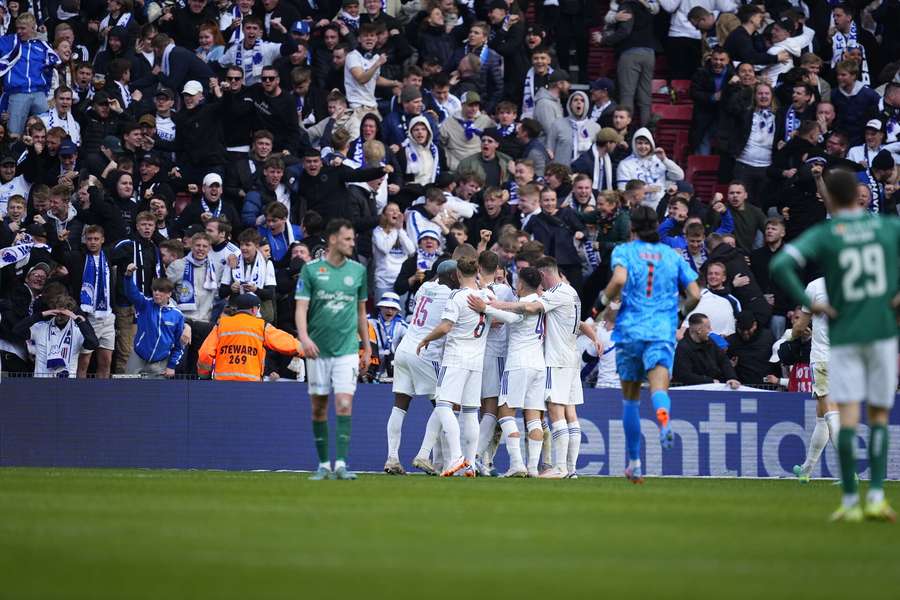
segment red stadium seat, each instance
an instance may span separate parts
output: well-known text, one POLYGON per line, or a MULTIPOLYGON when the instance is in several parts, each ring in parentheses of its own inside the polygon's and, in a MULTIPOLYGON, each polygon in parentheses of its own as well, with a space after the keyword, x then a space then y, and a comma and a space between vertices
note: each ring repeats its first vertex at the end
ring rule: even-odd
POLYGON ((676 125, 685 129, 689 130, 691 124, 693 112, 693 106, 689 105, 680 105, 652 104, 652 113, 660 116, 660 122, 665 121, 670 125, 676 125))
MULTIPOLYGON (((609 77, 614 78, 616 73, 616 59, 612 48, 605 46, 598 46, 589 42, 588 51, 588 65, 587 70, 589 79, 593 80, 600 77, 609 77)), ((589 35, 592 35, 593 31, 599 31, 599 29, 593 29, 589 31, 589 35)))
POLYGON ((670 89, 673 93, 674 100, 673 104, 692 104, 692 100, 690 96, 690 87, 691 83, 690 80, 672 80, 670 83, 670 89))
POLYGON ((690 155, 687 160, 686 174, 685 179, 691 183, 694 187, 696 196, 705 202, 710 202, 715 194, 718 183, 718 174, 720 157, 716 155, 690 155))
POLYGON ((653 79, 651 85, 651 93, 655 95, 659 94, 661 89, 668 86, 668 82, 664 79, 653 79))
POLYGON ((654 78, 666 79, 667 81, 669 76, 668 61, 664 54, 657 54, 655 59, 654 78))

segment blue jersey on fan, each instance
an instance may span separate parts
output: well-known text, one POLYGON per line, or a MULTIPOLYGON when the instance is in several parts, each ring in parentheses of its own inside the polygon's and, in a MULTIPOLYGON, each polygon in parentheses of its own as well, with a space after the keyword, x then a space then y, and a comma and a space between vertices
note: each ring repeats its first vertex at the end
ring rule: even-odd
POLYGON ((615 342, 643 342, 658 341, 674 343, 677 321, 679 291, 696 279, 697 275, 679 253, 663 243, 649 243, 637 240, 616 247, 611 256, 611 268, 622 267, 627 270, 627 281, 621 293, 622 305, 617 317, 613 337, 615 342))

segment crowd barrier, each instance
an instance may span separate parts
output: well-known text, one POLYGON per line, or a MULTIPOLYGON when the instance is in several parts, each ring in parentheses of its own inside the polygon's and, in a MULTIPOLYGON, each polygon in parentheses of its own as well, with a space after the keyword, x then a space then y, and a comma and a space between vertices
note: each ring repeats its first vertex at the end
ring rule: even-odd
MULTIPOLYGON (((312 470, 316 465, 306 387, 303 383, 232 383, 204 381, 5 379, 0 384, 0 466, 113 467, 245 470, 312 470)), ((733 392, 673 391, 673 428, 677 436, 674 450, 662 454, 649 400, 641 403, 646 472, 652 475, 766 477, 789 476, 793 465, 803 462, 807 442, 815 424, 815 403, 806 394, 733 392)), ((583 434, 578 472, 589 475, 619 475, 625 464, 620 393, 615 390, 587 390, 579 418, 583 434)), ((359 471, 381 471, 386 453, 386 425, 393 399, 389 385, 360 385, 355 399, 350 464, 359 471)), ((408 465, 419 446, 431 405, 426 400, 414 400, 404 425, 400 459, 408 465)), ((900 480, 900 405, 891 414, 888 478, 900 480)), ((835 476, 838 468, 837 456, 829 444, 813 476, 835 476)), ((866 477, 868 428, 862 424, 857 442, 859 475, 866 477)), ((498 466, 505 469, 505 450, 498 451, 498 466)))

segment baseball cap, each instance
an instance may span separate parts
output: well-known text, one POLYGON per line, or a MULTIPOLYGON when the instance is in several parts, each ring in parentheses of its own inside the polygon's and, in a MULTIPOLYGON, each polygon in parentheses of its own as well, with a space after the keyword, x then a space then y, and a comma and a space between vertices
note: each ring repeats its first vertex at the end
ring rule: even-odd
POLYGON ((175 100, 175 92, 170 87, 161 86, 155 91, 154 97, 164 96, 171 100, 175 100))
POLYGON ((146 152, 141 158, 140 162, 141 162, 158 166, 162 166, 162 160, 160 156, 155 153, 151 152, 146 152))
POLYGON ((261 303, 259 298, 257 295, 249 293, 244 293, 231 296, 229 302, 230 306, 239 310, 250 310, 259 307, 261 303))
POLYGON ((473 91, 469 91, 464 93, 460 99, 462 104, 480 104, 481 100, 480 96, 477 92, 473 91))
POLYGON ((216 173, 209 173, 204 177, 202 182, 204 186, 209 186, 215 184, 222 185, 222 179, 220 175, 216 173))
POLYGON ((35 223, 33 223, 27 227, 26 226, 25 232, 29 235, 33 237, 35 236, 46 237, 47 233, 44 225, 42 225, 35 223))
POLYGON ((138 120, 138 124, 142 126, 146 126, 156 128, 156 120, 154 115, 148 114, 143 114, 138 120))
POLYGON ((58 152, 59 156, 72 156, 77 154, 78 150, 77 146, 70 140, 65 140, 60 144, 58 152))
POLYGON ((437 268, 437 274, 441 275, 454 272, 457 268, 457 260, 450 259, 441 262, 437 268))
POLYGON ((496 127, 492 127, 485 129, 481 135, 482 139, 487 138, 491 138, 499 144, 502 140, 499 132, 496 127))
POLYGON ((881 130, 883 126, 881 121, 877 118, 873 118, 868 121, 865 126, 866 129, 870 129, 881 130))
POLYGON ((551 84, 564 81, 570 81, 570 76, 568 72, 562 69, 557 69, 550 74, 548 78, 548 83, 551 84))
POLYGON ((34 271, 39 269, 45 271, 48 277, 52 270, 49 264, 45 262, 39 262, 34 265, 28 270, 27 274, 31 274, 34 271))
POLYGON ((110 99, 108 94, 104 91, 100 90, 95 93, 92 99, 92 104, 108 104, 110 99))
POLYGON ((602 77, 595 80, 590 83, 590 91, 599 90, 612 91, 614 88, 614 84, 612 80, 606 77, 602 77))
POLYGON ((114 153, 119 153, 122 151, 122 147, 121 142, 118 137, 110 135, 103 138, 101 144, 107 148, 114 153))
POLYGON ((693 185, 689 182, 685 180, 681 180, 676 183, 676 187, 677 193, 686 193, 692 195, 694 194, 694 189, 693 185))
POLYGON ((203 88, 202 84, 198 81, 194 80, 189 80, 184 86, 182 90, 182 94, 189 95, 193 96, 203 92, 203 88))
POLYGON ((17 164, 18 160, 16 156, 10 155, 4 155, 0 160, 0 165, 17 164))
POLYGON ((509 8, 505 0, 493 0, 489 3, 487 8, 488 12, 497 9, 503 10, 508 12, 509 8))
POLYGON ((756 321, 755 315, 751 311, 744 310, 737 315, 736 320, 736 329, 745 331, 750 329, 756 321))
POLYGON ((302 35, 310 35, 310 27, 308 22, 300 20, 295 22, 292 26, 290 30, 291 33, 302 35))
POLYGON ((392 292, 385 292, 379 301, 376 305, 376 307, 382 307, 393 308, 397 310, 401 310, 400 299, 396 293, 392 292))

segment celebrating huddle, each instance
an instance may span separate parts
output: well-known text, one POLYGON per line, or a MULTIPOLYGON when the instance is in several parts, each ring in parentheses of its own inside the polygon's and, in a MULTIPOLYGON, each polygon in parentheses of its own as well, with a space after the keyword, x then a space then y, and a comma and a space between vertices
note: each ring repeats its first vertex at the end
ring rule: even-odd
MULTIPOLYGON (((399 457, 402 423, 413 395, 432 397, 435 406, 426 426, 425 437, 412 465, 429 474, 474 476, 491 474, 497 424, 510 459, 506 477, 575 478, 581 436, 576 407, 583 403, 576 338, 581 332, 603 353, 594 328, 580 320, 581 307, 577 291, 561 276, 555 259, 545 256, 517 273, 515 293, 498 274, 498 255, 485 251, 476 258, 463 250, 453 259, 439 264, 435 280, 424 284, 417 294, 410 327, 396 354, 394 386, 395 402, 388 424, 388 456, 384 471, 390 474, 405 474, 399 457), (527 458, 523 458, 521 436, 516 419, 519 409, 524 413, 527 458)), ((667 391, 674 352, 674 332, 681 290, 687 293, 686 307, 692 306, 699 297, 694 275, 671 249, 659 244, 654 213, 638 210, 635 221, 637 239, 613 255, 614 275, 598 306, 602 311, 611 298, 622 297, 620 323, 614 337, 625 349, 618 364, 625 394, 624 419, 629 460, 626 476, 636 483, 641 481, 638 397, 642 380, 649 378, 663 448, 672 447, 673 438, 669 423, 670 404, 667 391)))

